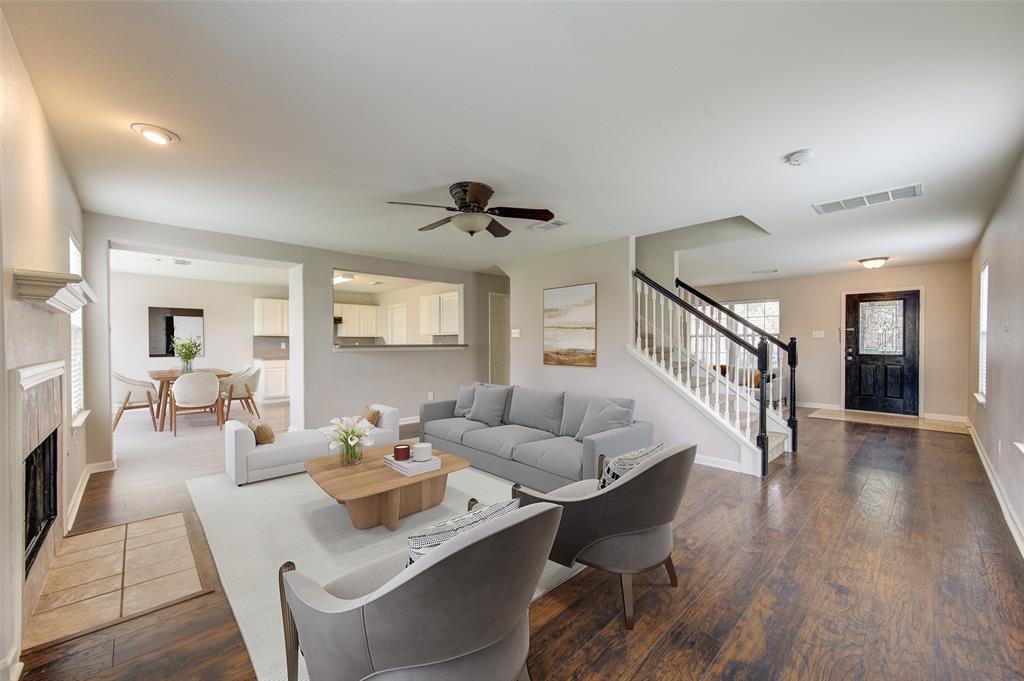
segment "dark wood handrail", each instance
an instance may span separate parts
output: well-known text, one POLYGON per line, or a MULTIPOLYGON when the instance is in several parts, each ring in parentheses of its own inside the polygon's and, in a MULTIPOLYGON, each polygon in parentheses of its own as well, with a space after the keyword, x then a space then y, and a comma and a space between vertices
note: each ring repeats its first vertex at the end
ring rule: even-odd
POLYGON ((697 289, 676 278, 675 285, 684 289, 725 314, 737 322, 743 325, 766 339, 786 352, 790 349, 788 345, 773 335, 762 329, 708 296, 697 289))
POLYGON ((695 307, 678 297, 678 296, 656 282, 637 268, 632 275, 654 289, 674 303, 691 313, 738 345, 742 347, 751 354, 757 356, 758 352, 757 347, 744 339, 695 307))

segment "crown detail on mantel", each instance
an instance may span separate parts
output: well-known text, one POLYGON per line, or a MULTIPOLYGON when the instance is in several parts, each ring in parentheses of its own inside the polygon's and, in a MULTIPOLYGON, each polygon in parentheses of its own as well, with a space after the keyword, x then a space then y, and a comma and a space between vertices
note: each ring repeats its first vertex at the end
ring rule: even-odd
POLYGON ((75 274, 15 269, 13 275, 16 296, 21 300, 45 304, 59 311, 70 314, 78 310, 88 303, 97 301, 96 296, 85 280, 80 276, 75 274))

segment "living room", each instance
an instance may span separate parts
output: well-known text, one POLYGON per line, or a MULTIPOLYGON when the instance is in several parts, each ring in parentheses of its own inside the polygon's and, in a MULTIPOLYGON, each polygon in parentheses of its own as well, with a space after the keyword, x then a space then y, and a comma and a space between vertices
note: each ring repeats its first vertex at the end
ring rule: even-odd
POLYGON ((1020 284, 1024 198, 1024 6, 1020 3, 323 3, 27 2, 1 1, 0 258, 3 268, 0 432, 5 433, 0 512, 0 681, 21 678, 534 678, 1015 678, 1023 664, 1024 498, 1020 284))

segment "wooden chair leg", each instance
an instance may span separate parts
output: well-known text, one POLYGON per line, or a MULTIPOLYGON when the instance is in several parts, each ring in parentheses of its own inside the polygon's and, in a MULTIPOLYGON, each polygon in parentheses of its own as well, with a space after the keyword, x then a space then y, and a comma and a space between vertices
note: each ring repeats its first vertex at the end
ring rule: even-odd
POLYGON ((225 422, 223 409, 223 405, 222 398, 218 397, 217 401, 215 404, 215 409, 217 416, 218 425, 220 430, 223 430, 224 422, 225 422))
POLYGON ((678 582, 677 573, 674 566, 671 555, 669 555, 664 562, 670 581, 671 587, 678 587, 678 582))
POLYGON ((248 395, 249 401, 252 407, 255 411, 256 418, 262 418, 262 417, 254 399, 253 394, 247 385, 246 388, 248 395))
POLYGON ((480 503, 476 498, 471 497, 467 503, 467 512, 472 511, 474 507, 480 503))
POLYGON ((147 398, 148 409, 150 414, 153 427, 154 431, 158 430, 156 418, 156 415, 151 393, 148 391, 146 392, 147 398))
POLYGON ((279 587, 284 633, 286 660, 286 672, 288 681, 298 681, 298 633, 286 599, 284 585, 284 573, 295 570, 295 564, 290 561, 283 564, 279 570, 279 587))
POLYGON ((116 429, 129 401, 131 396, 131 390, 126 395, 124 401, 120 406, 118 410, 112 425, 112 432, 116 431, 116 429))
POLYGON ((230 420, 230 412, 232 404, 233 398, 233 385, 230 385, 229 388, 226 406, 225 420, 230 420))
POLYGON ((512 485, 511 492, 511 498, 514 499, 518 497, 521 487, 520 483, 517 482, 512 485))
POLYGON ((632 574, 621 574, 621 586, 625 624, 626 630, 632 630, 634 622, 634 604, 632 574))
POLYGON ((177 433, 177 414, 176 403, 173 394, 171 394, 170 399, 170 418, 173 437, 176 437, 177 433))

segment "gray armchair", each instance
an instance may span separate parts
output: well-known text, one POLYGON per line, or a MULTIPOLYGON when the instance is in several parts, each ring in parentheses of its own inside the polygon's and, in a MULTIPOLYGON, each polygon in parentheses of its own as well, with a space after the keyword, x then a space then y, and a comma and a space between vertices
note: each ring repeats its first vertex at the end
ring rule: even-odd
POLYGON ((526 663, 529 646, 528 610, 558 527, 561 509, 553 504, 537 504, 505 514, 446 542, 406 568, 407 553, 405 549, 383 557, 322 587, 297 571, 292 563, 283 564, 279 573, 289 681, 297 679, 298 652, 301 647, 311 681, 372 678, 376 681, 476 680, 485 678, 502 680, 529 679, 526 663))
POLYGON ((673 544, 672 522, 676 514, 695 459, 697 445, 680 445, 660 452, 604 489, 599 489, 599 479, 582 480, 544 494, 517 488, 513 490, 523 507, 539 502, 558 504, 564 509, 549 560, 571 567, 576 562, 620 575, 626 629, 634 628, 632 576, 662 566, 666 567, 672 587, 677 585, 677 578, 671 555, 673 544))

